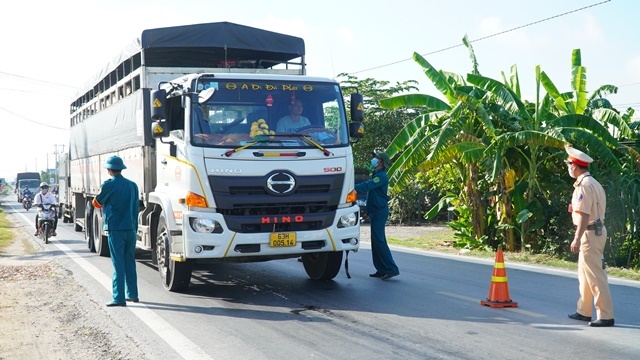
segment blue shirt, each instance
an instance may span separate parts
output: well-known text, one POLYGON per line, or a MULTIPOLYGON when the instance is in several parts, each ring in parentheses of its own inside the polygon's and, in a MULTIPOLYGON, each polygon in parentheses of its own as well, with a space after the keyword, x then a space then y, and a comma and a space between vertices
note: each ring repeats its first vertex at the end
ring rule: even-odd
POLYGON ((104 220, 103 230, 137 230, 138 223, 139 201, 139 197, 138 186, 132 181, 125 178, 120 174, 116 174, 110 179, 105 181, 102 185, 99 193, 96 197, 97 202, 103 206, 104 220))
POLYGON ((388 208, 389 197, 387 193, 389 180, 385 169, 383 167, 382 169, 375 171, 370 179, 364 182, 355 185, 355 190, 360 193, 367 192, 367 202, 366 206, 367 210, 373 211, 388 208))

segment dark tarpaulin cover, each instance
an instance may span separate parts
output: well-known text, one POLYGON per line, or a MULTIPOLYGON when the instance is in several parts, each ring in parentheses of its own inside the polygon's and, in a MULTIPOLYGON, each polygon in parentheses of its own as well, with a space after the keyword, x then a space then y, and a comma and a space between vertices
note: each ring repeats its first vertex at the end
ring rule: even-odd
POLYGON ((226 60, 271 60, 275 62, 285 62, 303 56, 305 52, 305 47, 303 39, 296 37, 227 22, 219 22, 144 30, 139 40, 139 45, 145 52, 145 66, 192 66, 207 67, 202 63, 203 57, 217 61, 225 60, 225 47, 226 49, 226 60), (180 48, 181 52, 171 51, 180 48), (191 58, 187 55, 196 55, 191 58), (198 64, 189 65, 194 62, 198 64))
POLYGON ((140 36, 122 50, 78 91, 74 99, 83 95, 118 67, 122 62, 143 51, 144 55, 144 65, 151 67, 194 67, 198 68, 217 67, 224 67, 224 62, 241 61, 252 61, 257 62, 264 61, 263 67, 270 67, 301 57, 305 54, 305 47, 304 40, 300 38, 228 22, 219 22, 152 29, 144 30, 140 36))

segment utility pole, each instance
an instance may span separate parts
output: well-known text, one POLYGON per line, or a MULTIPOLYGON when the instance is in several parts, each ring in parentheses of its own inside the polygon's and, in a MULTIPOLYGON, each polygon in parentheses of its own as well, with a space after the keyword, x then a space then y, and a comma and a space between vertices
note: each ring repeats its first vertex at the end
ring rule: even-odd
POLYGON ((65 145, 63 144, 54 144, 55 150, 55 184, 59 184, 59 156, 60 154, 64 154, 64 149, 65 145), (62 149, 59 153, 58 149, 59 145, 62 149))

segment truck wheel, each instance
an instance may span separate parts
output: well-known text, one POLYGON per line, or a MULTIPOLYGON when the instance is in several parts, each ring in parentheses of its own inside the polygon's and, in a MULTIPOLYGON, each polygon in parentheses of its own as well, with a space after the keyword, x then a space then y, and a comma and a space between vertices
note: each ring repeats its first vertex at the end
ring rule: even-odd
POLYGON ((192 265, 190 261, 178 262, 170 259, 170 247, 171 242, 166 220, 163 214, 159 219, 157 229, 156 248, 155 248, 160 276, 164 287, 168 290, 174 292, 182 292, 186 290, 190 283, 190 279, 192 274, 192 265))
POLYGON ((96 252, 95 246, 94 246, 92 226, 93 210, 89 201, 87 201, 85 209, 84 229, 87 246, 90 252, 96 252))
POLYGON ((105 257, 109 257, 110 253, 108 245, 108 237, 102 234, 103 224, 102 212, 98 210, 94 209, 93 212, 93 221, 92 225, 93 233, 94 246, 96 253, 100 256, 105 257))
POLYGON ((322 252, 318 253, 311 253, 302 255, 302 260, 305 270, 310 278, 314 280, 331 280, 338 274, 342 264, 343 252, 322 252))

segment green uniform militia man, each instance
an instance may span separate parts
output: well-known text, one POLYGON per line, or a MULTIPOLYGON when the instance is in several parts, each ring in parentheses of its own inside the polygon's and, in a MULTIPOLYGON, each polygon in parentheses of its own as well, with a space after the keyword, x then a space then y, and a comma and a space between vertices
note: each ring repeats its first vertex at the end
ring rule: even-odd
POLYGON ((573 222, 576 229, 574 238, 570 246, 572 252, 579 253, 578 266, 579 291, 580 295, 577 305, 577 311, 573 314, 568 317, 575 320, 588 321, 591 327, 609 327, 614 325, 613 305, 608 284, 607 276, 603 268, 602 259, 606 241, 607 233, 604 223, 606 206, 606 194, 600 183, 592 177, 588 170, 589 164, 594 160, 585 153, 568 145, 565 149, 568 155, 567 163, 569 176, 576 179, 570 208, 573 222), (592 321, 592 308, 595 302, 597 320, 592 321))
POLYGON ((105 306, 126 306, 126 301, 138 302, 137 272, 135 259, 136 233, 138 224, 139 200, 139 192, 136 183, 123 177, 120 172, 126 168, 121 158, 117 156, 113 156, 107 159, 105 167, 112 178, 103 183, 99 193, 93 201, 94 208, 103 208, 105 220, 103 230, 108 230, 108 239, 110 254, 114 270, 112 280, 113 300, 105 306))
POLYGON ((355 190, 360 193, 367 192, 366 205, 367 213, 370 219, 371 233, 371 242, 373 263, 376 271, 369 276, 386 280, 399 275, 399 270, 393 258, 386 239, 385 230, 386 223, 389 215, 389 209, 388 205, 389 197, 387 193, 389 180, 386 171, 390 165, 390 158, 386 153, 382 152, 374 153, 371 164, 374 168, 374 172, 369 180, 355 185, 355 190))

